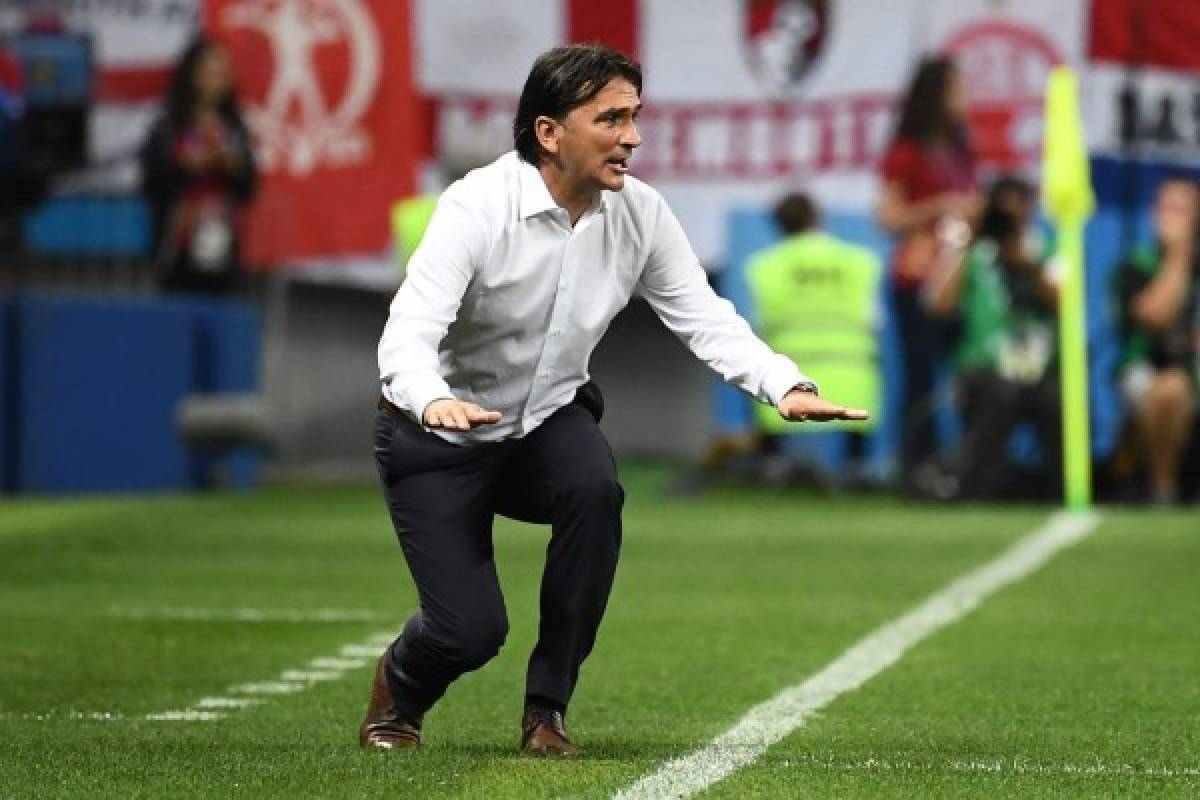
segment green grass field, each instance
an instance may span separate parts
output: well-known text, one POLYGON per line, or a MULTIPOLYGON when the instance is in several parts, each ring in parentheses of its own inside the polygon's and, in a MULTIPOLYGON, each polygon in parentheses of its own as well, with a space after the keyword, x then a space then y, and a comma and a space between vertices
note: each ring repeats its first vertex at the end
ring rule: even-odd
MULTIPOLYGON (((670 758, 703 746, 759 702, 821 670, 855 642, 1047 521, 1049 508, 912 507, 881 499, 836 499, 733 490, 686 501, 667 498, 668 471, 633 465, 622 473, 628 492, 625 550, 608 616, 567 720, 586 757, 572 763, 521 759, 516 751, 525 659, 532 644, 545 529, 500 521, 496 547, 513 630, 499 659, 457 683, 426 721, 424 746, 415 753, 362 752, 355 739, 372 669, 345 662, 346 649, 399 626, 415 599, 376 487, 271 489, 255 495, 2 502, 0 514, 0 798, 53 797, 608 797, 670 758), (291 693, 252 695, 263 702, 244 709, 220 707, 248 683, 288 682, 288 670, 309 670, 313 679, 291 677, 291 693), (146 715, 202 707, 218 719, 166 721, 146 715), (312 614, 321 609, 352 612, 322 620, 312 614)), ((1200 521, 1194 513, 1105 511, 1096 532, 1024 580, 1001 590, 972 614, 926 639, 859 690, 843 694, 762 757, 706 790, 704 797, 1200 797, 1200 521)))

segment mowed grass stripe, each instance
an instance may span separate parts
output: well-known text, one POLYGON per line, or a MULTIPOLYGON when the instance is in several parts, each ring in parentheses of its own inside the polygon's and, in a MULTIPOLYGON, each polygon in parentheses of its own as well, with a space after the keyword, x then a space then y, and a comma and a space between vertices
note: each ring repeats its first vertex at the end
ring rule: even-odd
POLYGON ((853 691, 900 659, 908 650, 932 634, 966 616, 992 594, 1034 572, 1061 551, 1083 539, 1094 530, 1100 518, 1092 513, 1060 513, 990 562, 956 580, 901 617, 874 631, 812 677, 750 710, 737 724, 701 749, 669 761, 614 796, 620 800, 691 797, 758 758, 766 750, 804 724, 809 717, 842 694, 853 691))

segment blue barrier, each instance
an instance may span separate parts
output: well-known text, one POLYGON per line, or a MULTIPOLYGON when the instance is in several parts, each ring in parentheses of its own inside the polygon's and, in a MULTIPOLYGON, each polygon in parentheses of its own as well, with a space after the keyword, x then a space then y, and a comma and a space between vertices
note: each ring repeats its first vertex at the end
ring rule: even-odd
MULTIPOLYGON (((194 317, 197 354, 197 370, 193 378, 193 390, 202 393, 246 393, 255 391, 258 383, 261 330, 260 318, 256 309, 248 304, 214 300, 191 300, 188 304, 194 317)), ((256 447, 230 449, 219 453, 195 453, 192 461, 194 485, 203 486, 213 482, 218 473, 222 484, 241 489, 250 489, 256 484, 261 455, 256 447)))
POLYGON ((151 251, 151 230, 149 210, 143 200, 136 196, 79 196, 49 199, 25 217, 23 230, 26 245, 31 252, 46 255, 78 255, 102 257, 144 257, 151 251))
POLYGON ((43 296, 22 298, 18 308, 18 334, 21 351, 18 384, 19 442, 17 490, 37 492, 75 492, 176 489, 188 485, 188 453, 172 422, 177 401, 188 392, 194 370, 191 320, 158 303, 43 296))
POLYGON ((215 391, 253 391, 256 385, 259 342, 259 317, 252 307, 239 303, 184 299, 121 299, 24 293, 15 299, 16 381, 13 421, 0 438, 16 442, 15 472, 8 484, 17 491, 46 492, 140 491, 194 488, 204 484, 213 467, 223 469, 227 482, 240 488, 254 485, 258 456, 247 452, 214 455, 190 452, 176 429, 175 415, 178 404, 189 393, 215 391))

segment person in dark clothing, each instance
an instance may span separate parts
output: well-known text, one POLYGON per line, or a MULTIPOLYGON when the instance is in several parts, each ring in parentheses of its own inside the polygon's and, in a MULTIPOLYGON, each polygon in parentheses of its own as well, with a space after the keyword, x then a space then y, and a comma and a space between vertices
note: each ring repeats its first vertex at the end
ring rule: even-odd
POLYGON ((199 37, 187 49, 176 67, 163 116, 154 124, 141 150, 143 190, 150 203, 153 217, 155 254, 161 287, 170 292, 226 293, 234 287, 240 270, 236 212, 254 196, 257 181, 254 157, 249 134, 237 105, 229 56, 220 45, 199 37))
POLYGON ((877 210, 878 221, 896 240, 891 267, 891 309, 897 325, 904 363, 904 382, 899 466, 902 486, 915 490, 920 468, 937 453, 937 441, 933 415, 936 369, 955 336, 954 325, 930 316, 920 298, 923 287, 938 256, 937 222, 945 218, 975 219, 981 202, 976 187, 975 162, 969 143, 965 121, 966 101, 960 74, 951 59, 939 56, 924 59, 917 69, 902 106, 893 138, 881 162, 881 195, 877 210))
POLYGON ((1020 422, 1032 423, 1042 455, 1037 485, 1053 495, 1061 480, 1061 396, 1057 365, 1057 282, 1052 269, 1051 245, 1040 237, 1034 224, 1035 201, 1034 188, 1022 179, 1006 176, 993 184, 975 243, 959 259, 949 261, 929 278, 926 298, 932 312, 943 317, 957 315, 961 321, 961 335, 954 356, 964 426, 963 441, 955 471, 958 498, 972 500, 1001 500, 1013 492, 1019 470, 1008 456, 1009 441, 1020 422))
POLYGON ((1170 178, 1159 187, 1154 208, 1155 244, 1135 250, 1119 268, 1114 279, 1122 344, 1117 374, 1122 393, 1132 415, 1139 453, 1148 470, 1151 498, 1157 503, 1171 503, 1179 498, 1181 489, 1180 469, 1195 422, 1198 372, 1200 368, 1200 251, 1197 239, 1200 232, 1200 188, 1188 178, 1170 178))

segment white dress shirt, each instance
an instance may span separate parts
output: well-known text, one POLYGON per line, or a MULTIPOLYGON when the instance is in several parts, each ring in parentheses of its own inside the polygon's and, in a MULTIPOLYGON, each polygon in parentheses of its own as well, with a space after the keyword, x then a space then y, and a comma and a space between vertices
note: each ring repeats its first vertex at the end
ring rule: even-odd
POLYGON ((590 355, 616 314, 637 294, 645 298, 669 329, 698 357, 726 379, 763 402, 774 403, 805 378, 790 360, 769 350, 731 305, 714 293, 677 220, 656 190, 627 175, 622 192, 603 191, 596 205, 585 212, 572 229, 567 211, 557 206, 537 169, 511 152, 450 186, 442 195, 424 237, 408 263, 406 277, 392 303, 378 352, 383 390, 387 399, 420 421, 429 402, 454 397, 502 413, 502 421, 466 432, 434 431, 454 443, 486 442, 527 435, 558 409, 571 402, 577 389, 587 380, 590 355))

